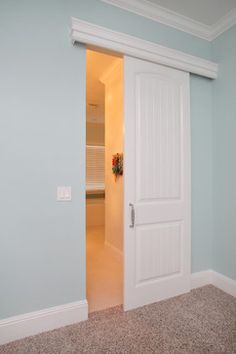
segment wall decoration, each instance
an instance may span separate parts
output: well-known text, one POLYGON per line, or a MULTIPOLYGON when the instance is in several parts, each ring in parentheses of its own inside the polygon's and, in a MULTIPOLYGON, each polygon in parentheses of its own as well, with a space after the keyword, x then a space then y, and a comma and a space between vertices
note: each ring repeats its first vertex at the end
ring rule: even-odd
POLYGON ((115 180, 116 180, 118 176, 122 176, 123 174, 123 154, 121 153, 116 153, 116 154, 112 156, 112 171, 115 176, 115 180))

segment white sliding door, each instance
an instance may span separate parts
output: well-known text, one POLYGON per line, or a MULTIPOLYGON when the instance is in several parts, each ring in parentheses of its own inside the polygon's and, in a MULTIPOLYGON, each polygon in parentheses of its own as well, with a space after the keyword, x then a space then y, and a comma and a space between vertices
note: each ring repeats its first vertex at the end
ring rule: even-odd
POLYGON ((190 191, 190 123, 189 100, 189 74, 180 71, 130 57, 124 57, 124 64, 124 96, 125 118, 124 185, 125 189, 124 198, 124 304, 125 310, 140 306, 190 291, 190 251, 191 229, 190 220, 191 214, 190 191))

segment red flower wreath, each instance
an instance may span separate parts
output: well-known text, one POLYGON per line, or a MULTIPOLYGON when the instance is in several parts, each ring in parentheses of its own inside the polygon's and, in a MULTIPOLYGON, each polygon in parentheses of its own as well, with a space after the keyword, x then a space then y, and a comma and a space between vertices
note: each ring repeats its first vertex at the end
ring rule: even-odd
POLYGON ((112 171, 115 176, 116 177, 120 175, 123 175, 123 154, 119 153, 118 153, 114 155, 113 154, 112 161, 112 171))

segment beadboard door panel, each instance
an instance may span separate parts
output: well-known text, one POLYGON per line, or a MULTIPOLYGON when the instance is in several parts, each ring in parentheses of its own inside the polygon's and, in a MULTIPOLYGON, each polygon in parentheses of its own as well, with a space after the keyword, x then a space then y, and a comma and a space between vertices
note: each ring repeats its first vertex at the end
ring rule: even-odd
POLYGON ((126 310, 181 294, 190 291, 190 244, 191 236, 190 217, 191 213, 190 194, 190 125, 189 92, 189 74, 178 70, 126 56, 124 60, 124 84, 125 92, 124 96, 125 116, 125 168, 124 181, 125 185, 124 226, 124 252, 125 256, 124 273, 124 306, 126 310))

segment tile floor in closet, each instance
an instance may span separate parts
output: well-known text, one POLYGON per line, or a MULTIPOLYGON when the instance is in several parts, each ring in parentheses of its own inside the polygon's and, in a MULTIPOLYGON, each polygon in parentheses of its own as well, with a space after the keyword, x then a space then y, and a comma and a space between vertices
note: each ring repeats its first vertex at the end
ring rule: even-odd
POLYGON ((87 298, 89 306, 89 312, 92 312, 112 307, 123 303, 123 261, 121 256, 110 247, 105 245, 105 234, 103 226, 91 226, 87 228, 87 271, 87 298))

